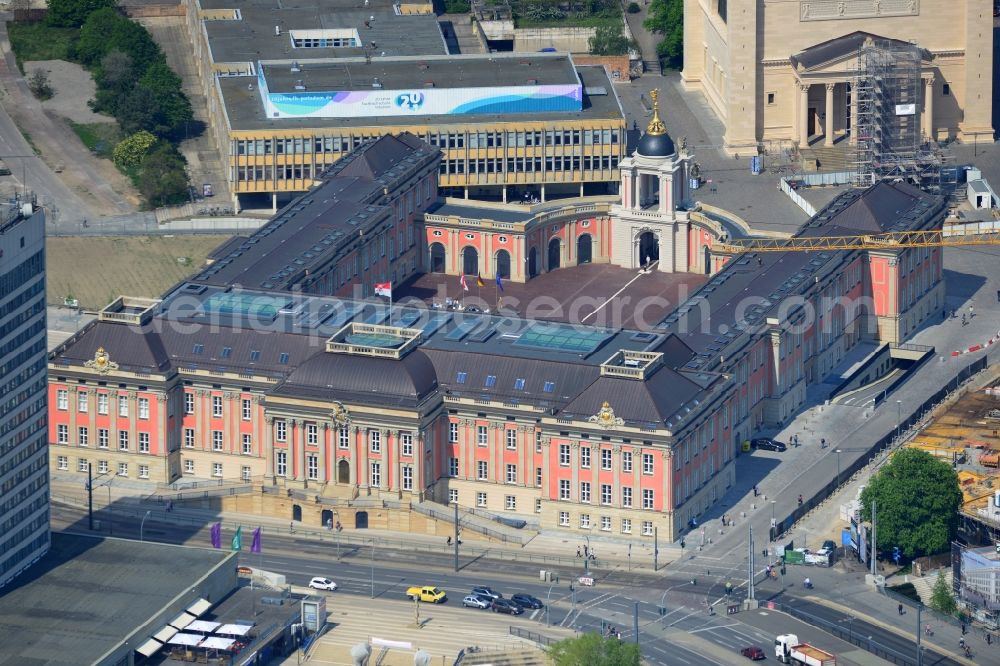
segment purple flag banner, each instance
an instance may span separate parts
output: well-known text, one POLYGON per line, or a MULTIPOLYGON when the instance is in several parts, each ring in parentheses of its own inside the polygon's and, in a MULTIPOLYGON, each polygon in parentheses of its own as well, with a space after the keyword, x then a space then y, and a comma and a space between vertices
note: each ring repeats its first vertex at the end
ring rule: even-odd
POLYGON ((252 553, 261 553, 261 527, 257 527, 253 532, 251 548, 252 553))
POLYGON ((212 546, 217 549, 221 548, 221 522, 217 522, 211 526, 211 538, 212 546))

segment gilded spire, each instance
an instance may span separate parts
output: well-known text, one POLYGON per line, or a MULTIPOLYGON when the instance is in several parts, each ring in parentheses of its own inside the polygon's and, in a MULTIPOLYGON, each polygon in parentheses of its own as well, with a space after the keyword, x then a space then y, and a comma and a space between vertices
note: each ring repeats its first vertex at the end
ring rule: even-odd
POLYGON ((646 129, 646 134, 656 136, 666 134, 666 130, 664 125, 659 116, 658 98, 659 94, 658 89, 654 89, 649 93, 652 100, 652 117, 646 129))

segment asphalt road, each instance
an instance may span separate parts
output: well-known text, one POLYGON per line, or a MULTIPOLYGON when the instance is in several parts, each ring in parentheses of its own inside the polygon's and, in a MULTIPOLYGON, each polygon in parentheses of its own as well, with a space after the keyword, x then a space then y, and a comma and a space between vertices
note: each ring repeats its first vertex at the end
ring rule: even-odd
MULTIPOLYGON (((774 625, 762 624, 759 611, 726 616, 723 584, 670 576, 637 575, 619 571, 596 574, 594 587, 572 585, 567 576, 553 584, 539 580, 537 568, 525 563, 462 559, 462 569, 455 573, 451 556, 386 548, 342 547, 339 556, 335 545, 288 537, 270 536, 264 554, 241 554, 241 563, 285 574, 289 583, 304 586, 312 576, 331 577, 340 587, 336 595, 363 595, 376 598, 401 599, 407 586, 434 584, 449 592, 449 604, 458 604, 470 588, 485 584, 508 596, 516 592, 526 592, 544 600, 549 610, 511 619, 512 624, 526 625, 543 633, 547 622, 581 631, 600 630, 602 619, 620 629, 624 641, 635 640, 633 622, 637 611, 641 650, 649 663, 662 666, 732 664, 738 647, 754 644, 770 650, 776 630, 774 625), (715 614, 709 614, 709 601, 715 603, 715 614)), ((195 534, 158 521, 155 515, 145 522, 143 534, 146 541, 208 543, 208 526, 195 534)), ((854 620, 852 626, 874 641, 902 652, 915 654, 915 644, 889 631, 854 620)), ((784 602, 833 624, 851 622, 850 618, 828 608, 799 599, 787 591, 780 596, 784 602)), ((85 529, 85 513, 81 509, 54 504, 52 512, 54 528, 85 529)), ((115 537, 136 538, 140 527, 134 517, 117 515, 114 528, 115 537)), ((835 651, 844 644, 816 629, 808 639, 823 649, 835 651)), ((949 666, 954 663, 936 655, 923 664, 949 666)), ((857 662, 842 658, 838 663, 848 666, 857 662)))

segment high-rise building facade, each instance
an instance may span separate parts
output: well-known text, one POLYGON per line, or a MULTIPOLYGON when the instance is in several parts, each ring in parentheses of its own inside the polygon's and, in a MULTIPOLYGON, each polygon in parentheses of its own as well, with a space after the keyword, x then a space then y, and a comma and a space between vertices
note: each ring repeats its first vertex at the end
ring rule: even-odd
POLYGON ((0 587, 4 586, 29 565, 47 552, 50 544, 47 442, 46 438, 47 412, 46 396, 47 364, 45 292, 45 213, 15 206, 0 207, 0 587))

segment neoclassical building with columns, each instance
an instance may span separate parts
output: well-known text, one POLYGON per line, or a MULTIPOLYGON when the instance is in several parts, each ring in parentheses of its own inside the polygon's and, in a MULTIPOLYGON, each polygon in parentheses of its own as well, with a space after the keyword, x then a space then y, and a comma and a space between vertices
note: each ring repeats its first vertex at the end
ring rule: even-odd
POLYGON ((798 0, 779 4, 731 0, 685 0, 683 85, 689 90, 699 91, 726 128, 725 149, 735 153, 771 140, 830 146, 844 137, 850 140, 857 97, 852 94, 859 49, 866 39, 917 45, 921 54, 919 77, 923 83, 919 103, 922 136, 937 140, 951 139, 993 141, 992 108, 993 29, 992 3, 986 0, 798 0))

